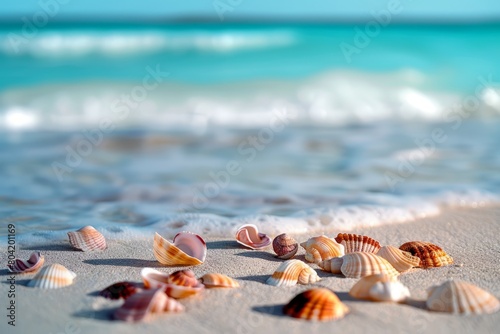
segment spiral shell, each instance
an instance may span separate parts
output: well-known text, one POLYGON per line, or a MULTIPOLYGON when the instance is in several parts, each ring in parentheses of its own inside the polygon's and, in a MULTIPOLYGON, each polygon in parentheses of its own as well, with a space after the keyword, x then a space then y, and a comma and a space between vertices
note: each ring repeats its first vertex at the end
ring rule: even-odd
POLYGON ((359 235, 355 234, 339 233, 335 239, 337 243, 344 245, 345 253, 360 252, 366 252, 377 253, 381 246, 379 242, 367 236, 359 235))
MULTIPOLYGON (((340 267, 340 272, 345 276, 351 278, 359 278, 375 274, 386 274, 390 276, 398 276, 399 272, 386 260, 372 253, 358 252, 353 253, 348 253, 342 257, 342 263, 340 267)), ((332 270, 337 271, 338 269, 339 260, 335 260, 336 266, 332 265, 332 259, 319 263, 319 266, 325 270, 333 272, 332 270)))
POLYGON ((282 263, 273 274, 266 282, 267 284, 275 286, 292 286, 298 284, 296 283, 305 284, 314 283, 320 280, 320 279, 315 270, 305 263, 299 260, 288 260, 282 263))
POLYGON ((86 252, 87 251, 103 250, 107 248, 106 241, 103 235, 92 226, 86 226, 78 230, 67 233, 69 238, 69 242, 73 248, 86 252))
POLYGON ((33 252, 30 256, 28 260, 15 259, 13 264, 8 264, 8 268, 10 272, 15 273, 34 273, 42 267, 44 263, 44 256, 42 256, 40 252, 33 252))
POLYGON ((210 273, 204 275, 199 279, 202 284, 207 288, 234 288, 239 287, 239 286, 238 282, 231 278, 225 275, 216 273, 210 273))
POLYGON ((255 225, 251 224, 247 224, 240 227, 237 231, 235 237, 237 242, 242 245, 249 248, 256 250, 263 249, 267 247, 271 244, 271 240, 266 234, 260 233, 255 225))
POLYGON ((418 267, 420 263, 420 258, 412 255, 408 252, 403 251, 393 246, 383 246, 377 253, 378 256, 382 257, 388 261, 393 267, 401 273, 405 272, 409 270, 414 267, 418 267))
POLYGON ((325 236, 317 236, 319 237, 314 237, 305 242, 300 244, 306 251, 305 257, 308 262, 318 263, 325 260, 344 255, 344 246, 336 242, 336 241, 325 236))
POLYGON ((205 241, 199 236, 195 234, 187 232, 179 232, 174 238, 172 244, 157 233, 155 233, 154 242, 154 248, 153 248, 155 257, 161 264, 174 266, 177 265, 198 265, 203 263, 206 257, 207 250, 205 241))
POLYGON ((403 301, 411 295, 408 289, 394 277, 383 274, 377 274, 368 276, 362 278, 353 286, 349 292, 350 295, 358 299, 387 302, 399 302, 403 301))
POLYGON ((340 301, 336 294, 325 288, 314 288, 301 293, 294 297, 283 309, 284 314, 296 318, 308 320, 316 320, 320 321, 337 320, 343 318, 349 311, 348 307, 340 301))
POLYGON ((419 266, 424 268, 433 267, 439 267, 451 264, 453 264, 453 259, 443 249, 438 246, 428 242, 415 241, 411 241, 403 244, 398 248, 420 258, 420 262, 419 266))
POLYGON ((148 289, 161 289, 170 297, 178 299, 185 298, 200 293, 204 288, 203 284, 199 283, 194 276, 194 273, 190 270, 177 271, 170 275, 161 272, 151 268, 142 268, 141 274, 145 288, 148 289))
POLYGON ((105 298, 113 300, 122 299, 126 299, 132 295, 143 290, 139 288, 139 284, 133 282, 129 282, 123 281, 125 282, 118 282, 111 285, 100 291, 99 295, 105 298))
POLYGON ((278 258, 283 259, 289 259, 293 257, 297 253, 298 249, 298 243, 290 236, 285 233, 283 233, 274 238, 273 243, 272 242, 274 252, 276 253, 278 258))
POLYGON ((53 289, 68 286, 72 284, 76 274, 63 266, 59 264, 53 264, 48 266, 44 267, 37 273, 33 279, 28 282, 27 286, 45 289, 53 289))

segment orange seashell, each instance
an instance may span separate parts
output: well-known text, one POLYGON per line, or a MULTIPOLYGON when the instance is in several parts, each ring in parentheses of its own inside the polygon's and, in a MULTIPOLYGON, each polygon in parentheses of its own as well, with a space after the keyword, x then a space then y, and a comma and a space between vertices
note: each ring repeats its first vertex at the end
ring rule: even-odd
POLYGON ((53 289, 68 286, 72 284, 76 274, 63 266, 59 264, 53 264, 43 268, 37 273, 33 279, 28 282, 27 287, 35 287, 45 289, 53 289))
POLYGON ((343 318, 349 311, 348 307, 340 301, 336 294, 325 288, 315 288, 296 295, 287 305, 285 305, 283 310, 286 315, 296 318, 308 320, 317 320, 321 321, 336 320, 343 318))
POLYGON ((415 241, 411 241, 403 244, 398 248, 420 258, 420 262, 419 266, 424 268, 433 267, 439 267, 451 264, 453 264, 453 259, 443 249, 438 246, 428 242, 415 241))
POLYGON ((412 255, 409 252, 403 251, 393 246, 383 246, 377 253, 378 256, 382 257, 388 261, 393 267, 401 273, 405 272, 409 270, 414 267, 418 267, 420 263, 420 258, 412 255))
POLYGON ((157 233, 155 233, 153 250, 156 259, 162 264, 175 266, 176 265, 198 265, 203 263, 206 257, 207 250, 205 241, 199 236, 195 234, 187 232, 179 232, 174 238, 172 244, 157 233))
POLYGON ((336 241, 325 236, 317 236, 319 237, 314 237, 305 242, 300 244, 306 251, 305 257, 308 262, 318 263, 325 260, 344 255, 344 246, 336 242, 336 241))
MULTIPOLYGON (((340 268, 340 272, 345 276, 351 278, 359 278, 376 274, 386 274, 390 276, 398 276, 399 272, 386 260, 372 253, 358 252, 350 253, 343 256, 340 268)), ((333 267, 334 270, 339 268, 331 265, 332 259, 320 262, 319 266, 325 270, 330 271, 328 268, 333 267)))
POLYGON ((314 283, 320 280, 320 279, 315 270, 305 263, 299 260, 288 260, 282 263, 273 274, 266 282, 267 284, 277 286, 292 286, 298 284, 296 283, 305 284, 314 283))
POLYGON ((237 242, 242 245, 255 250, 267 248, 271 243, 271 239, 265 234, 259 233, 257 227, 252 224, 247 224, 240 227, 237 231, 235 237, 237 242))
POLYGON ((360 252, 366 252, 377 253, 381 246, 379 242, 367 236, 359 235, 355 234, 339 233, 335 239, 337 243, 344 245, 345 253, 360 252))
POLYGON ((285 233, 283 233, 274 238, 273 243, 273 249, 279 259, 289 259, 293 257, 297 253, 298 249, 298 243, 291 237, 285 233))
POLYGON ((125 282, 119 282, 111 285, 104 289, 99 292, 99 295, 105 298, 113 300, 122 299, 126 299, 132 295, 138 292, 142 291, 137 283, 123 281, 125 282))
POLYGON ((25 260, 15 259, 12 264, 8 264, 8 268, 10 272, 15 273, 34 273, 38 271, 42 267, 44 263, 44 258, 40 252, 33 252, 28 260, 24 261, 25 260))
POLYGON ((400 302, 405 300, 410 294, 408 289, 394 277, 383 274, 372 275, 363 277, 353 286, 349 292, 350 295, 358 299, 389 302, 400 302))
POLYGON ((186 269, 188 270, 180 270, 173 273, 168 276, 167 281, 170 284, 174 284, 179 286, 192 287, 199 286, 199 282, 195 276, 192 270, 186 269))
POLYGON ((74 232, 68 232, 69 242, 73 248, 86 252, 87 251, 103 250, 107 248, 106 242, 104 236, 92 226, 86 226, 74 232))
POLYGON ((239 287, 239 286, 238 282, 231 278, 225 275, 221 274, 213 273, 209 273, 211 274, 207 274, 203 275, 200 279, 200 282, 207 288, 234 288, 239 287))
POLYGON ((194 276, 191 270, 184 270, 175 272, 170 275, 161 272, 151 268, 144 268, 140 271, 142 276, 144 285, 146 289, 161 289, 170 297, 178 299, 185 298, 200 293, 204 288, 203 284, 199 283, 194 276))

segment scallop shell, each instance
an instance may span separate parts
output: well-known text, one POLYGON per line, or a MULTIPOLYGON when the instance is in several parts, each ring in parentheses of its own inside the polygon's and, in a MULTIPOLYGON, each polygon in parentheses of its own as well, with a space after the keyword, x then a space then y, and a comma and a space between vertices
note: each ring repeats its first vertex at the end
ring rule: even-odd
POLYGON ((54 264, 44 267, 37 273, 33 279, 28 282, 27 287, 35 287, 45 289, 53 289, 68 286, 72 284, 76 274, 63 266, 59 264, 54 264))
POLYGON ((99 292, 99 295, 105 298, 113 300, 122 299, 126 299, 132 295, 143 290, 139 288, 140 285, 136 283, 132 282, 122 281, 124 282, 118 282, 107 287, 99 292))
POLYGON ((286 315, 296 318, 311 320, 327 321, 328 320, 337 320, 344 317, 349 311, 348 307, 340 301, 336 294, 325 288, 314 288, 301 293, 294 297, 288 304, 284 306, 283 311, 286 315))
POLYGON ((171 276, 151 268, 144 268, 140 271, 142 276, 144 285, 146 289, 161 289, 170 297, 178 299, 188 297, 196 294, 202 291, 204 288, 203 284, 199 283, 194 276, 194 274, 189 270, 187 274, 183 271, 174 272, 171 276), (189 279, 194 277, 194 281, 189 279))
MULTIPOLYGON (((386 274, 390 276, 398 276, 399 272, 386 260, 372 253, 358 252, 348 253, 342 257, 342 263, 340 267, 340 272, 345 276, 351 278, 359 278, 375 274, 386 274)), ((318 265, 325 270, 333 272, 327 268, 331 268, 336 271, 338 270, 338 266, 339 260, 335 260, 337 265, 333 266, 330 260, 325 260, 318 265)))
POLYGON ((418 267, 420 263, 420 258, 412 255, 409 252, 403 251, 393 246, 383 246, 377 253, 378 256, 382 257, 388 261, 393 267, 401 273, 405 272, 409 270, 414 267, 418 267))
POLYGON ((231 278, 225 275, 216 273, 210 273, 204 275, 200 278, 200 282, 207 288, 234 288, 239 287, 239 286, 238 282, 231 278))
POLYGON ((69 242, 73 248, 86 252, 87 251, 103 250, 107 248, 106 241, 103 235, 92 226, 86 226, 78 230, 67 233, 69 238, 69 242))
POLYGON ((335 239, 337 243, 344 245, 345 253, 360 252, 366 252, 377 253, 381 246, 379 242, 367 236, 359 235, 355 234, 339 233, 335 239))
POLYGON ((283 233, 274 238, 273 243, 272 242, 274 252, 276 253, 278 258, 283 259, 289 259, 293 257, 297 253, 298 249, 298 243, 290 236, 285 233, 283 233))
POLYGON ((195 234, 187 232, 179 232, 174 238, 172 244, 157 233, 155 233, 154 242, 154 254, 156 259, 161 263, 165 265, 198 265, 203 263, 206 257, 207 250, 205 241, 199 236, 195 234))
POLYGON ((174 299, 170 298, 160 289, 156 289, 152 290, 147 290, 137 293, 126 299, 123 305, 115 311, 114 316, 115 319, 131 322, 135 322, 143 320, 149 320, 153 314, 166 313, 176 313, 184 311, 184 306, 174 299))
POLYGON ((305 263, 299 260, 291 259, 293 260, 288 260, 282 263, 273 274, 266 282, 267 284, 275 286, 292 286, 298 284, 296 283, 305 284, 314 283, 320 280, 320 279, 315 270, 305 263))
POLYGON ((406 287, 395 278, 384 274, 375 274, 377 275, 372 275, 361 278, 351 289, 349 293, 352 296, 358 299, 362 299, 376 301, 401 302, 411 295, 407 287, 406 287))
POLYGON ((415 241, 411 241, 403 244, 398 248, 420 258, 420 267, 426 268, 431 267, 439 267, 451 264, 453 264, 453 259, 443 249, 438 246, 428 242, 415 241))
POLYGON ((306 251, 305 257, 308 262, 318 263, 322 261, 336 257, 344 256, 344 246, 336 242, 336 241, 325 236, 317 236, 319 237, 314 237, 305 242, 300 244, 306 251))
POLYGON ((435 286, 429 289, 429 295, 426 304, 428 309, 433 311, 454 313, 455 314, 490 314, 496 312, 500 309, 500 303, 498 299, 488 292, 470 283, 462 281, 457 281, 449 280, 438 286, 435 286))
POLYGON ((10 272, 15 273, 33 273, 39 270, 43 266, 44 262, 44 256, 42 256, 40 252, 33 252, 28 260, 15 259, 13 264, 8 264, 8 268, 10 272))
POLYGON ((265 248, 271 244, 271 240, 266 234, 260 233, 255 225, 251 224, 247 224, 240 227, 237 231, 235 237, 237 242, 242 245, 249 248, 256 250, 265 248))

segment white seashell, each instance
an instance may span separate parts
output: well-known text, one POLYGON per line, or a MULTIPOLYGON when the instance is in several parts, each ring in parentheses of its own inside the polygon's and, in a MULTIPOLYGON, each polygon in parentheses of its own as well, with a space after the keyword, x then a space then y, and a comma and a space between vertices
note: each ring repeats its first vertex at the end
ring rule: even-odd
POLYGON ((45 289, 52 289, 64 287, 72 284, 76 274, 63 266, 59 264, 52 264, 41 269, 33 279, 28 282, 27 287, 35 287, 45 289))
POLYGON ((15 259, 13 264, 8 264, 8 268, 10 272, 15 273, 34 273, 42 267, 44 263, 44 256, 42 256, 40 252, 33 252, 28 260, 25 261, 20 259, 15 259))
POLYGON ((372 300, 384 302, 401 302, 407 299, 410 295, 409 289, 400 282, 398 281, 390 281, 386 282, 378 282, 372 286, 369 292, 372 300))
POLYGON ((344 246, 338 243, 333 239, 331 239, 325 236, 320 236, 311 238, 305 242, 299 244, 305 249, 306 253, 305 257, 308 262, 318 263, 322 261, 337 257, 344 256, 344 246))
POLYGON ((159 262, 166 265, 197 265, 201 264, 205 261, 207 250, 205 241, 198 235, 188 232, 179 232, 174 238, 172 244, 157 233, 155 233, 154 242, 154 255, 159 262))
POLYGON ((360 278, 366 276, 377 274, 386 274, 390 276, 398 276, 399 272, 386 260, 372 253, 356 252, 352 253, 349 253, 343 256, 341 261, 337 259, 336 260, 332 259, 318 263, 320 267, 327 271, 338 273, 338 266, 341 262, 340 272, 345 276, 352 278, 360 278))
POLYGON ((284 262, 280 265, 274 273, 266 282, 267 284, 275 286, 292 286, 298 283, 303 284, 307 284, 314 283, 320 280, 320 279, 315 270, 305 263, 299 260, 292 259, 284 262))
POLYGON ((247 224, 240 227, 235 234, 235 238, 238 243, 244 246, 255 250, 267 248, 271 244, 271 240, 266 234, 260 233, 255 225, 251 224, 247 224))
POLYGON ((377 253, 378 256, 382 257, 388 261, 393 267, 401 273, 405 272, 409 270, 414 267, 418 267, 420 263, 420 258, 412 255, 411 253, 403 251, 393 246, 383 246, 377 253))
POLYGON ((92 226, 86 226, 74 232, 68 232, 69 241, 71 245, 76 249, 83 251, 88 251, 103 250, 107 248, 106 242, 104 236, 92 226))

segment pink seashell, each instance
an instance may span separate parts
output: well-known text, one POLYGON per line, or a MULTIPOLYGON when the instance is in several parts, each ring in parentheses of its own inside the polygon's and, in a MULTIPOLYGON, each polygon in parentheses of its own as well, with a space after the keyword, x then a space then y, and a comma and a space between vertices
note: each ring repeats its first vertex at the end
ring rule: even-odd
POLYGON ((256 250, 263 249, 269 246, 272 242, 270 238, 266 234, 260 233, 255 225, 251 224, 247 224, 240 227, 237 231, 235 237, 237 242, 242 245, 249 248, 256 250))
POLYGON ((145 288, 148 289, 161 289, 170 297, 178 299, 185 298, 194 295, 203 291, 204 287, 195 277, 191 270, 183 271, 177 271, 170 275, 161 272, 151 268, 144 268, 141 272, 145 288))
POLYGON ((28 260, 24 261, 25 260, 15 259, 13 264, 8 265, 10 272, 15 273, 34 273, 42 267, 44 263, 44 258, 40 252, 33 252, 28 260))
POLYGON ((124 281, 125 282, 119 282, 111 285, 99 292, 99 295, 105 298, 113 300, 120 299, 126 299, 132 295, 143 290, 139 288, 140 284, 132 282, 128 282, 124 281))
POLYGON ((156 259, 161 263, 165 265, 198 265, 204 263, 207 253, 206 242, 198 235, 188 232, 179 232, 174 238, 172 243, 162 237, 157 233, 155 233, 153 250, 156 259))
POLYGON ((106 242, 104 236, 92 226, 86 226, 74 232, 68 232, 69 242, 74 248, 85 252, 88 251, 103 250, 107 248, 106 242))

